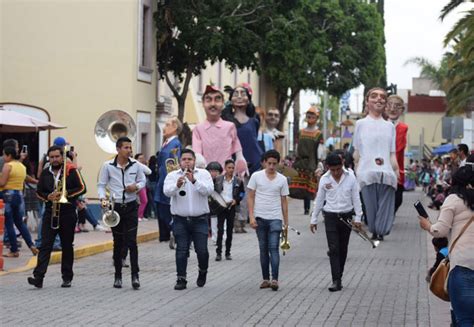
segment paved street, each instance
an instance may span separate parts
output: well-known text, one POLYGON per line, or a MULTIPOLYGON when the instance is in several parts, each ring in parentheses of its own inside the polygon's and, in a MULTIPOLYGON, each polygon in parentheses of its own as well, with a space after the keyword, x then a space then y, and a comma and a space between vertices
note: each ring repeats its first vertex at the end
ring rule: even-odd
POLYGON ((197 273, 196 254, 192 253, 188 269, 188 290, 174 291, 175 275, 174 251, 169 250, 167 245, 152 241, 139 245, 142 288, 137 292, 131 288, 128 268, 124 268, 124 289, 112 289, 113 277, 111 251, 75 261, 75 278, 71 289, 62 289, 58 264, 50 266, 43 289, 37 290, 27 284, 26 279, 32 272, 10 274, 0 277, 1 311, 2 326, 88 326, 208 325, 342 326, 446 326, 449 304, 433 301, 424 279, 429 260, 427 254, 433 250, 427 247, 427 236, 420 230, 412 204, 422 194, 405 192, 404 206, 400 209, 391 235, 375 250, 355 234, 351 236, 350 248, 341 292, 331 293, 326 289, 331 281, 325 234, 322 227, 314 237, 308 230, 309 217, 302 215, 303 202, 290 200, 290 224, 303 232, 300 236, 290 233, 291 251, 281 258, 280 277, 281 288, 278 292, 258 289, 261 278, 258 255, 257 239, 255 233, 235 234, 232 261, 215 262, 215 246, 209 245, 211 256, 207 285, 199 289, 195 284, 197 273))

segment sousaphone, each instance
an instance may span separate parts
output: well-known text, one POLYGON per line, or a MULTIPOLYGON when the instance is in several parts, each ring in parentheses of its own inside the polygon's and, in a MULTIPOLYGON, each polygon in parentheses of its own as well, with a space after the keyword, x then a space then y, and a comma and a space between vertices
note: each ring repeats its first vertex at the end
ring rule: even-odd
POLYGON ((136 125, 132 117, 126 112, 119 110, 112 110, 103 114, 98 120, 95 126, 94 132, 96 141, 100 148, 107 153, 116 154, 116 142, 121 136, 126 136, 134 142, 136 137, 137 130, 136 125))

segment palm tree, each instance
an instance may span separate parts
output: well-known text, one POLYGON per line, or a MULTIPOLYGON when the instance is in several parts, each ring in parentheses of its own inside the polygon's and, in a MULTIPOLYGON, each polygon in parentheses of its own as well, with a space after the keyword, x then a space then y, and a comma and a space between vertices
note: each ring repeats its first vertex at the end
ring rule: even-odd
MULTIPOLYGON (((465 2, 468 2, 468 0, 452 0, 441 10, 441 14, 439 18, 442 20, 444 20, 444 18, 461 4, 465 2)), ((470 1, 473 2, 474 2, 473 0, 470 1)))
POLYGON ((447 73, 448 69, 448 58, 446 54, 441 61, 440 65, 438 66, 425 57, 413 57, 409 59, 405 62, 405 65, 411 64, 415 64, 421 68, 420 77, 426 78, 431 80, 442 90, 446 92, 445 86, 447 73))

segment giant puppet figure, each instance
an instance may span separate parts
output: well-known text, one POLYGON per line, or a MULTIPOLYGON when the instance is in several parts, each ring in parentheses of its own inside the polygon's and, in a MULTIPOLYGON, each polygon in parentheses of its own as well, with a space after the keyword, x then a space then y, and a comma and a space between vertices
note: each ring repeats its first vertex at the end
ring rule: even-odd
POLYGON ((404 111, 404 101, 400 96, 396 95, 392 95, 388 97, 387 104, 385 111, 389 121, 395 125, 396 135, 396 156, 399 168, 400 175, 398 179, 398 183, 397 188, 395 195, 395 214, 401 205, 403 200, 403 195, 405 178, 404 169, 404 153, 407 143, 407 137, 408 125, 398 119, 404 111))
POLYGON ((306 111, 305 118, 307 125, 305 128, 300 130, 298 136, 298 143, 295 162, 293 166, 297 171, 299 175, 292 178, 290 184, 290 197, 304 200, 304 214, 307 215, 309 214, 310 205, 316 194, 317 188, 317 181, 315 173, 318 162, 318 146, 322 137, 322 134, 317 125, 317 121, 319 116, 319 110, 313 106, 306 111))
POLYGON ((203 95, 202 100, 206 115, 206 119, 204 122, 197 124, 193 130, 192 141, 192 148, 196 154, 200 154, 206 159, 207 163, 215 161, 224 166, 226 160, 231 159, 234 154, 236 157, 236 168, 237 172, 242 173, 246 171, 246 162, 242 152, 242 147, 238 137, 236 128, 233 123, 226 121, 221 118, 221 114, 224 107, 224 94, 215 86, 207 85, 203 95))
POLYGON ((273 145, 274 149, 278 151, 281 154, 283 154, 283 148, 284 144, 283 140, 286 134, 276 128, 280 121, 280 113, 278 109, 272 107, 267 110, 265 117, 265 129, 263 132, 271 137, 273 141, 273 145))
POLYGON ((260 162, 263 152, 263 151, 259 145, 257 139, 260 123, 255 107, 251 101, 252 95, 252 90, 248 84, 240 84, 230 91, 230 101, 222 113, 222 117, 223 119, 234 123, 237 129, 237 133, 241 146, 242 144, 243 155, 247 161, 250 176, 254 172, 260 169, 260 162))

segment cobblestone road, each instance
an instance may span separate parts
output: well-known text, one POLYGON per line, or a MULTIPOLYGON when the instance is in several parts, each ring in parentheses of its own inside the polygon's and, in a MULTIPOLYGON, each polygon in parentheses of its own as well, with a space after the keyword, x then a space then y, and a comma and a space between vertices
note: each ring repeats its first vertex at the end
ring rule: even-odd
POLYGON ((75 261, 73 288, 60 289, 59 265, 50 266, 42 290, 37 290, 27 284, 26 279, 31 273, 18 273, 0 277, 1 311, 2 326, 119 326, 174 325, 181 326, 212 325, 330 326, 436 326, 438 321, 431 321, 429 294, 424 278, 427 266, 427 241, 425 233, 420 230, 411 205, 420 193, 405 193, 404 205, 399 212, 391 235, 375 250, 353 233, 341 292, 331 293, 326 289, 331 281, 325 234, 322 226, 315 237, 308 230, 309 217, 302 215, 302 201, 290 201, 290 224, 302 231, 300 236, 290 233, 291 251, 281 258, 280 277, 281 288, 278 292, 258 289, 261 278, 258 255, 257 239, 255 233, 235 234, 232 261, 215 262, 215 246, 209 245, 211 256, 207 285, 198 289, 195 284, 197 273, 196 254, 192 253, 188 269, 188 290, 174 291, 175 275, 174 252, 155 241, 139 245, 142 287, 138 292, 131 289, 129 273, 125 267, 123 289, 112 289, 113 275, 111 252, 101 254, 75 261))

